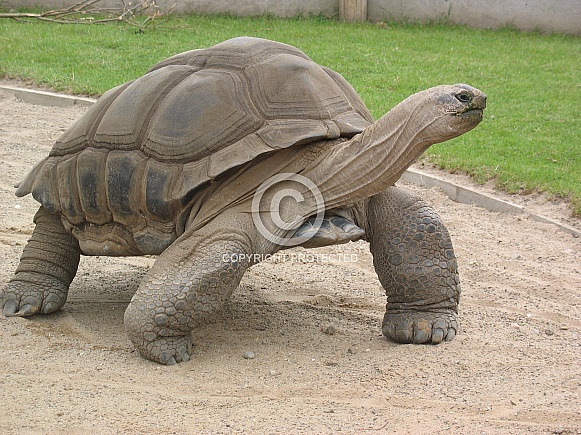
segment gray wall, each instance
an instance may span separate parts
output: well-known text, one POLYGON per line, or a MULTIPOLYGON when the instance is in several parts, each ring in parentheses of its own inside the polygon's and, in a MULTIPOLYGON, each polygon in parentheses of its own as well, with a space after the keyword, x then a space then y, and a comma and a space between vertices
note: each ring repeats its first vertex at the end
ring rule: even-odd
POLYGON ((496 28, 507 25, 511 25, 522 30, 539 30, 547 32, 577 34, 581 34, 581 0, 368 0, 368 19, 388 21, 417 20, 423 21, 445 19, 453 23, 485 28, 496 28))
MULTIPOLYGON (((228 13, 236 15, 253 16, 267 14, 283 17, 291 17, 299 15, 314 15, 333 16, 337 14, 338 10, 338 0, 238 0, 234 1, 230 0, 183 0, 178 2, 177 12, 193 12, 206 14, 224 13, 228 13)), ((158 0, 159 6, 163 3, 171 5, 176 4, 175 0, 170 0, 162 1, 158 0)))
MULTIPOLYGON (((522 30, 538 30, 557 33, 581 34, 581 0, 368 0, 368 19, 375 21, 427 21, 444 19, 454 23, 486 28, 494 28, 510 25, 522 30)), ((176 12, 183 13, 191 12, 204 13, 229 13, 237 15, 256 15, 269 14, 285 17, 300 15, 309 15, 338 16, 339 0, 161 0, 157 0, 158 5, 163 8, 177 4, 176 12)), ((78 3, 74 0, 0 0, 0 6, 14 8, 40 6, 46 10, 78 3)), ((101 4, 120 5, 119 0, 104 0, 101 4)))
MULTIPOLYGON (((338 14, 338 8, 339 0, 208 0, 156 0, 157 5, 163 10, 167 10, 175 5, 175 12, 180 13, 225 14, 225 13, 244 16, 253 16, 267 14, 284 17, 291 17, 299 15, 321 15, 330 17, 338 14)), ((39 7, 45 10, 55 9, 76 4, 81 0, 0 0, 0 7, 7 8, 16 8, 39 7)), ((103 7, 120 7, 122 4, 120 0, 103 0, 96 6, 103 7)))

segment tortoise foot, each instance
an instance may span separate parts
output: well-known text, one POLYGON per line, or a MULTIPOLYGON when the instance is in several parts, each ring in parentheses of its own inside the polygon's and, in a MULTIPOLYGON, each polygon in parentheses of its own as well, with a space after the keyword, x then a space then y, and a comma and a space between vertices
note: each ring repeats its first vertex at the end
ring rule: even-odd
POLYGON ((191 358, 192 346, 191 337, 188 333, 188 336, 158 337, 151 341, 144 340, 140 345, 133 341, 136 346, 144 357, 148 359, 164 365, 174 365, 182 362, 186 362, 191 358))
POLYGON ((388 338, 398 343, 429 344, 438 344, 445 341, 452 341, 458 332, 457 314, 451 310, 444 310, 440 312, 426 311, 400 311, 395 312, 386 312, 382 324, 382 332, 388 338))
POLYGON ((148 344, 147 358, 165 365, 174 365, 181 362, 187 362, 190 358, 192 350, 192 346, 191 337, 189 336, 175 337, 161 337, 148 344))
POLYGON ((157 324, 149 318, 144 310, 137 309, 135 304, 130 304, 125 313, 125 328, 129 337, 144 358, 165 365, 174 365, 181 362, 185 362, 190 359, 192 347, 191 335, 188 330, 169 329, 167 324, 161 325, 157 324))
POLYGON ((47 282, 46 285, 41 285, 19 281, 12 281, 6 287, 0 291, 0 307, 4 316, 9 317, 20 317, 29 316, 38 313, 47 314, 59 310, 65 304, 66 300, 67 289, 60 281, 56 281, 47 282))

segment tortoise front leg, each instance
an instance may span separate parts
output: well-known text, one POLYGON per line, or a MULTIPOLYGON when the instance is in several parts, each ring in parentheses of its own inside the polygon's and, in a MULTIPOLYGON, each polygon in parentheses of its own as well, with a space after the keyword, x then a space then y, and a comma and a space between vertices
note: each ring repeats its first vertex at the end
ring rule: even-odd
POLYGON ((198 325, 204 322, 220 308, 237 287, 243 275, 250 265, 250 255, 253 251, 252 237, 254 229, 250 215, 227 213, 216 217, 210 224, 191 234, 187 232, 172 244, 157 260, 140 285, 125 313, 125 326, 130 339, 144 357, 162 364, 170 365, 189 360, 191 353, 191 331, 198 325))
POLYGON ((458 332, 457 313, 460 291, 457 263, 450 237, 440 218, 424 200, 399 188, 393 187, 371 198, 367 204, 368 234, 374 265, 380 281, 386 292, 388 300, 382 326, 383 335, 399 343, 438 343, 452 340, 458 332))
POLYGON ((31 238, 25 247, 14 277, 10 281, 0 292, 0 306, 5 316, 27 316, 37 313, 49 313, 58 310, 65 304, 69 287, 76 273, 80 257, 80 250, 78 242, 64 227, 60 218, 57 214, 51 213, 41 207, 35 216, 34 221, 36 225, 31 238))

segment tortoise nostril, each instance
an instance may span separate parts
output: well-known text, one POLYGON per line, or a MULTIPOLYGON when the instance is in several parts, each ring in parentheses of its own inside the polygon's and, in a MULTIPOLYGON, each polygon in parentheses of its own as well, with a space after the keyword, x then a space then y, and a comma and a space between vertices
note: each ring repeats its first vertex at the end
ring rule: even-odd
POLYGON ((474 99, 473 106, 479 108, 484 109, 486 108, 486 104, 487 98, 485 94, 483 94, 476 96, 474 99))

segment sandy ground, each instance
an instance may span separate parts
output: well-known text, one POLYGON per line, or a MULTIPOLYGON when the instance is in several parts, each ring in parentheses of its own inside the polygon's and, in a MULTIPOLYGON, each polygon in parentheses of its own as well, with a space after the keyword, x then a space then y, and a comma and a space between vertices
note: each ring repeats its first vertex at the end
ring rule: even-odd
MULTIPOLYGON (((168 368, 142 359, 123 332, 123 312, 139 282, 153 262, 153 258, 83 258, 64 309, 55 314, 25 318, 0 318, 0 433, 336 433, 581 433, 581 340, 581 240, 524 216, 504 215, 452 202, 437 189, 428 190, 406 185, 432 202, 451 232, 459 262, 463 291, 460 310, 461 332, 453 342, 437 346, 397 345, 381 337, 380 323, 386 298, 374 273, 367 245, 362 242, 307 252, 315 254, 347 253, 339 262, 323 256, 263 263, 252 268, 231 300, 213 322, 193 333, 196 345, 191 361, 168 368), (244 352, 254 352, 255 359, 244 359, 244 352)), ((0 246, 0 286, 8 281, 33 227, 32 218, 38 206, 31 198, 15 198, 13 187, 37 161, 47 154, 54 140, 86 110, 80 106, 66 109, 25 104, 6 94, 0 94, 0 246)), ((539 196, 507 199, 526 204, 579 228, 579 221, 569 217, 565 206, 548 203, 539 196)))

